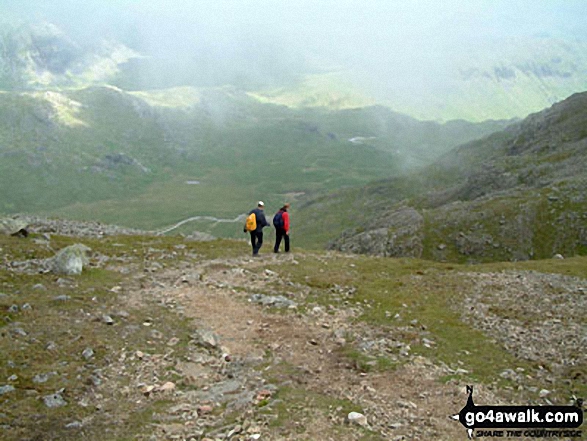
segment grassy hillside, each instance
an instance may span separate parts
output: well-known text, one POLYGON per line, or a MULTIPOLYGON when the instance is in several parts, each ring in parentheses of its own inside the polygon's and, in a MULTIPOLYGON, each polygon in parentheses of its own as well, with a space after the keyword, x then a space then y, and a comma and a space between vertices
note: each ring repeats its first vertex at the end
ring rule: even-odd
POLYGON ((513 260, 550 257, 555 254, 585 254, 587 250, 587 236, 584 228, 587 205, 586 145, 587 139, 587 94, 578 94, 503 131, 462 146, 446 154, 435 163, 417 172, 312 200, 305 204, 299 216, 303 223, 300 227, 301 236, 314 243, 343 234, 330 245, 337 249, 385 255, 405 255, 455 261, 513 260))
MULTIPOLYGON (((5 190, 0 199, 0 213, 28 212, 98 220, 147 229, 161 228, 192 216, 210 216, 233 220, 259 199, 267 200, 270 211, 297 195, 330 191, 393 175, 407 167, 428 162, 458 143, 485 134, 506 123, 471 124, 463 122, 446 124, 424 123, 392 112, 382 107, 335 111, 323 109, 295 109, 263 103, 234 88, 200 89, 189 88, 128 93, 112 86, 18 93, 0 92, 0 183, 5 190)), ((240 225, 201 223, 196 226, 222 236, 239 234, 240 225)), ((190 224, 183 229, 189 233, 190 224)))

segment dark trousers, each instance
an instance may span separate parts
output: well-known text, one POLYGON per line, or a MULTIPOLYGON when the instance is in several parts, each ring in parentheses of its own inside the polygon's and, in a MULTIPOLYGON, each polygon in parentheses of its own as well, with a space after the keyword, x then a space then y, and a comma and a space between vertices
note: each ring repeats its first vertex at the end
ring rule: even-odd
POLYGON ((283 237, 283 239, 285 244, 285 252, 289 252, 290 250, 289 234, 282 228, 276 228, 276 239, 275 243, 274 250, 275 253, 279 252, 279 248, 283 237))
POLYGON ((263 232, 252 231, 250 232, 251 238, 251 243, 252 247, 253 255, 257 255, 263 243, 263 232))

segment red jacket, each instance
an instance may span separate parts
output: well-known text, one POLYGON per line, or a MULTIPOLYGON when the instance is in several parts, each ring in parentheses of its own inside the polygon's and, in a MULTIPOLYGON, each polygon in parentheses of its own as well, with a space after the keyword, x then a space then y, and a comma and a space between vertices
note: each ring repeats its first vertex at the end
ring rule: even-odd
POLYGON ((277 214, 281 213, 282 221, 283 221, 283 225, 282 229, 287 233, 289 232, 290 223, 289 222, 289 215, 287 211, 282 209, 280 209, 276 214, 277 217, 277 214))
POLYGON ((284 223, 284 227, 283 227, 287 234, 289 231, 290 224, 289 219, 289 213, 286 211, 285 210, 282 214, 282 218, 284 223))

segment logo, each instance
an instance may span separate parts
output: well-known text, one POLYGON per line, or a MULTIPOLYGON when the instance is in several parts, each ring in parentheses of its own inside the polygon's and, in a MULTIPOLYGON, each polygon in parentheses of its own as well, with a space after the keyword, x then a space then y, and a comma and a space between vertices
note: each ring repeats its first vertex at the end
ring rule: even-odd
POLYGON ((474 433, 476 437, 514 437, 521 436, 533 438, 544 437, 581 437, 583 433, 579 430, 572 430, 580 427, 583 422, 582 400, 576 400, 576 406, 479 406, 474 404, 473 397, 473 386, 467 386, 468 399, 466 404, 459 413, 451 416, 454 420, 458 420, 466 429, 470 440, 474 433))

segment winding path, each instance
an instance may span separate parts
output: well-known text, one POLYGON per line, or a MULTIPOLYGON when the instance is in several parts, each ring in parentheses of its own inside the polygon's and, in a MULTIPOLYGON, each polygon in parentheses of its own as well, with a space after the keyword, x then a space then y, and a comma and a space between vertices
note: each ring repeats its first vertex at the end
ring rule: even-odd
POLYGON ((204 220, 210 221, 218 223, 231 223, 244 222, 246 215, 242 214, 233 219, 221 219, 211 216, 194 216, 183 220, 177 223, 172 226, 159 231, 154 234, 158 235, 162 235, 174 230, 181 226, 185 224, 193 221, 204 220))

